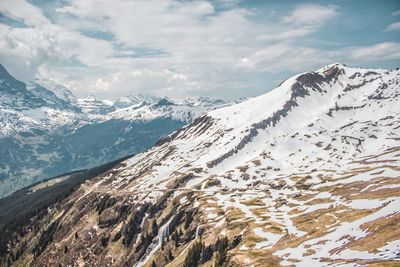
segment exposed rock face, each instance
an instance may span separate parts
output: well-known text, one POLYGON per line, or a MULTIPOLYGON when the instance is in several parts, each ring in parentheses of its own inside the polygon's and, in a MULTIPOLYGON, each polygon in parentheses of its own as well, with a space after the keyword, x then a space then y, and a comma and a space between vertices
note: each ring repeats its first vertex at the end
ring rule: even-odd
POLYGON ((107 172, 88 181, 66 198, 52 205, 44 215, 33 218, 30 224, 10 239, 10 251, 1 255, 4 264, 43 266, 68 265, 113 266, 319 266, 364 265, 372 263, 397 263, 399 258, 400 186, 400 138, 399 71, 369 70, 351 68, 335 64, 307 74, 302 74, 289 79, 269 93, 236 105, 212 111, 158 142, 156 146, 121 163, 107 172))

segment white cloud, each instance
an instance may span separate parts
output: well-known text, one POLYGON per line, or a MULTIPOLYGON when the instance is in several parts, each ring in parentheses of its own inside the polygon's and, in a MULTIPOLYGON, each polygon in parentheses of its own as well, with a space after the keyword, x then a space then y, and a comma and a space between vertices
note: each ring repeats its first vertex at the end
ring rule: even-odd
POLYGON ((385 30, 386 32, 389 31, 396 31, 400 30, 400 22, 396 22, 394 23, 393 23, 387 26, 385 30))
POLYGON ((227 8, 231 8, 236 6, 242 1, 240 0, 215 0, 215 3, 221 6, 222 7, 227 8))
POLYGON ((0 55, 3 60, 8 59, 8 61, 16 64, 15 69, 24 69, 25 73, 20 78, 27 80, 34 77, 38 67, 42 64, 53 63, 55 67, 60 64, 62 65, 74 58, 78 60, 83 64, 94 67, 104 63, 104 58, 112 56, 113 52, 112 45, 108 42, 87 37, 76 32, 66 30, 57 25, 49 24, 43 24, 39 27, 31 28, 13 28, 8 26, 0 25, 0 34, 3 38, 0 42, 0 55), (100 51, 102 56, 98 56, 100 51))
POLYGON ((330 20, 331 20, 339 14, 336 6, 325 6, 314 4, 303 4, 298 6, 288 15, 281 18, 279 24, 269 26, 266 32, 256 37, 260 41, 267 41, 271 42, 293 40, 306 36, 317 31, 330 20))
POLYGON ((396 60, 400 59, 400 43, 394 42, 385 42, 383 43, 379 43, 371 46, 359 48, 350 51, 350 57, 355 60, 364 61, 371 61, 392 60, 396 60))
POLYGON ((337 58, 335 52, 319 51, 321 50, 300 46, 294 46, 287 44, 277 44, 273 45, 267 46, 259 50, 258 50, 241 60, 238 66, 244 69, 253 69, 259 71, 269 72, 274 73, 279 72, 283 69, 287 69, 295 71, 303 71, 306 69, 311 69, 316 66, 321 66, 332 62, 337 58))
POLYGON ((48 23, 48 19, 44 16, 41 10, 37 7, 24 0, 2 0, 0 3, 0 11, 5 15, 15 19, 23 21, 26 24, 30 26, 35 26, 48 23))
POLYGON ((286 23, 301 25, 314 25, 319 26, 324 23, 328 21, 334 17, 338 14, 336 6, 326 6, 315 4, 301 4, 288 16, 283 17, 282 21, 286 23))
POLYGON ((391 14, 393 16, 400 16, 400 9, 396 11, 391 14))
POLYGON ((274 31, 269 33, 260 35, 256 37, 257 40, 262 41, 280 41, 291 40, 305 36, 317 30, 313 27, 305 26, 302 27, 298 27, 294 29, 290 29, 291 27, 289 29, 285 30, 282 31, 282 28, 278 28, 274 31))
MULTIPOLYGON (((255 32, 251 30, 253 23, 247 19, 248 11, 241 9, 230 9, 216 14, 213 5, 206 1, 183 2, 171 1, 114 1, 112 9, 107 1, 73 1, 57 10, 61 18, 55 20, 57 24, 46 22, 31 28, 22 29, 7 27, 7 31, 3 35, 7 37, 0 55, 3 61, 7 57, 9 65, 26 65, 24 79, 29 79, 40 69, 39 76, 49 76, 58 81, 77 88, 82 94, 95 91, 102 93, 113 89, 114 97, 143 90, 157 92, 174 89, 174 94, 191 93, 195 90, 200 90, 199 84, 206 90, 216 88, 216 84, 229 78, 224 76, 221 70, 234 64, 238 56, 253 49, 241 43, 247 38, 251 39, 255 32), (92 69, 82 75, 70 68, 60 65, 74 58, 92 69), (108 32, 115 39, 111 40, 100 40, 87 37, 84 32, 88 30, 108 32), (138 54, 141 49, 159 51, 163 54, 149 57, 128 57, 138 54), (144 74, 139 77, 128 74, 133 69, 145 69, 144 74), (173 69, 174 74, 165 74, 164 69, 173 69), (21 44, 21 48, 15 49, 17 44, 21 44), (219 73, 219 77, 212 72, 219 73), (116 55, 126 55, 121 57, 116 55)), ((232 73, 228 69, 223 73, 232 73)))

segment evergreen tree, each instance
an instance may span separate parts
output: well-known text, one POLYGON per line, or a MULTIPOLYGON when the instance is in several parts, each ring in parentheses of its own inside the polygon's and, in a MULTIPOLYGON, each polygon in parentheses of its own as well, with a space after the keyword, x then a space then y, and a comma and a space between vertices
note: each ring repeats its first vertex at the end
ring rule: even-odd
POLYGON ((174 241, 175 248, 176 247, 178 247, 179 243, 179 237, 176 231, 177 230, 175 230, 172 236, 172 238, 174 241))
POLYGON ((101 240, 101 244, 104 248, 105 247, 108 245, 109 237, 110 236, 102 236, 101 240))
POLYGON ((156 236, 158 232, 158 226, 156 220, 153 220, 152 225, 151 229, 152 227, 151 233, 152 231, 152 236, 156 236))
POLYGON ((189 250, 187 255, 184 261, 183 266, 184 267, 195 267, 199 265, 199 262, 201 258, 202 248, 203 250, 203 245, 201 241, 199 240, 194 243, 189 250))
POLYGON ((226 236, 223 238, 218 240, 216 244, 216 257, 215 266, 222 266, 222 265, 226 260, 226 254, 229 243, 228 239, 226 236))
POLYGON ((192 221, 191 213, 186 213, 184 227, 184 229, 187 229, 190 225, 190 224, 192 221))

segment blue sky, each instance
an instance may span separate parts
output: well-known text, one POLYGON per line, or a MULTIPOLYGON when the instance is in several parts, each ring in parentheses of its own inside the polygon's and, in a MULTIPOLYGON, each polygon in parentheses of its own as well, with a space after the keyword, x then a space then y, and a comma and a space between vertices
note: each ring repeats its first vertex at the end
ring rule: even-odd
POLYGON ((68 87, 78 96, 90 94, 113 100, 124 95, 142 93, 173 97, 182 97, 203 95, 230 99, 262 94, 272 89, 284 79, 296 73, 314 70, 330 63, 339 62, 352 66, 379 68, 395 68, 400 66, 400 1, 365 1, 264 1, 246 0, 185 1, 69 0, 56 1, 34 0, 1 0, 0 5, 0 63, 19 79, 29 81, 36 78, 53 80, 68 87))

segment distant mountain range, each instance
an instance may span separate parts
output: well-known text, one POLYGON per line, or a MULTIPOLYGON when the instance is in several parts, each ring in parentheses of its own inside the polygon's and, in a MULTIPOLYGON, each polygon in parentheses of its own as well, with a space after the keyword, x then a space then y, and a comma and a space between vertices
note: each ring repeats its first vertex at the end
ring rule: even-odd
POLYGON ((141 94, 134 96, 121 97, 114 102, 98 99, 94 96, 78 99, 66 88, 52 81, 46 80, 40 80, 30 83, 24 83, 14 78, 1 64, 0 67, 0 197, 8 194, 22 187, 45 178, 66 172, 98 165, 129 155, 141 152, 153 145, 157 140, 188 123, 205 112, 229 104, 223 101, 204 97, 184 99, 179 101, 141 94))

